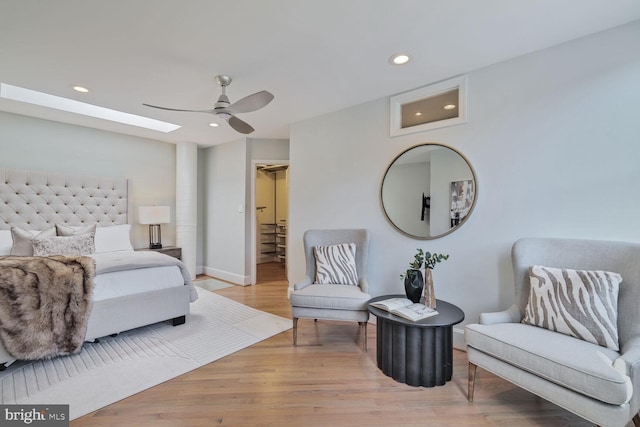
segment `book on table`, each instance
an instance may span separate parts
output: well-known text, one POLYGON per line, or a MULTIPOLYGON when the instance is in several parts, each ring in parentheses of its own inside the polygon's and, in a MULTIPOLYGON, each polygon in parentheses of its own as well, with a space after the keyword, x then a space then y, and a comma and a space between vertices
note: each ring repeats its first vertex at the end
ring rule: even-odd
POLYGON ((370 305, 407 319, 413 321, 417 321, 439 314, 436 310, 419 303, 415 303, 406 298, 392 298, 372 303, 370 305))

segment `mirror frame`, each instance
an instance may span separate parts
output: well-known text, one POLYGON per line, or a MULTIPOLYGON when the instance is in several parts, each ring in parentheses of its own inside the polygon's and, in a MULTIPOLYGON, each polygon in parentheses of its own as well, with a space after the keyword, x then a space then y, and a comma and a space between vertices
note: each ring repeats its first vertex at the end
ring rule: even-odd
POLYGON ((385 171, 380 185, 379 198, 380 205, 386 219, 394 228, 402 234, 413 239, 424 240, 434 240, 445 236, 460 228, 464 224, 465 224, 473 212, 478 198, 478 181, 476 173, 473 167, 466 156, 456 149, 448 145, 436 142, 427 142, 414 145, 406 149, 400 153, 390 162, 385 171), (465 161, 469 168, 473 177, 474 183, 474 198, 468 213, 460 223, 443 233, 433 236, 417 236, 409 233, 402 229, 396 224, 391 219, 388 215, 384 205, 383 196, 383 188, 385 180, 390 169, 401 156, 412 150, 424 146, 437 146, 449 149, 457 154, 465 161))

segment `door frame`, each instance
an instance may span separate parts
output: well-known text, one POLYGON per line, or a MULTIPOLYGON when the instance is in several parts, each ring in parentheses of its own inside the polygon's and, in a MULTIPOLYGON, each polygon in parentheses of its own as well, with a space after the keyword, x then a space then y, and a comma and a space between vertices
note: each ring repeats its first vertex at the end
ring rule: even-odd
MULTIPOLYGON (((289 160, 251 160, 251 178, 250 193, 251 215, 250 250, 250 272, 249 285, 255 285, 257 281, 257 258, 256 254, 257 250, 257 235, 256 194, 257 166, 259 164, 272 165, 290 165, 289 160)), ((288 242, 289 236, 287 232, 286 242, 287 259, 288 257, 288 251, 289 247, 288 242)), ((287 199, 289 199, 289 183, 287 177, 287 199)), ((287 212, 287 219, 289 216, 289 212, 287 212)), ((287 207, 290 205, 287 202, 287 207)))

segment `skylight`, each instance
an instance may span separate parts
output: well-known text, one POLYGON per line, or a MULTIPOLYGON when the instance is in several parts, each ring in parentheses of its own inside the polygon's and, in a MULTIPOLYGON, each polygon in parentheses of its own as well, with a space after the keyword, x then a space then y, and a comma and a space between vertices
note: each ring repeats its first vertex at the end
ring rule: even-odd
POLYGON ((166 133, 179 129, 181 126, 145 117, 106 108, 44 93, 11 85, 4 83, 0 83, 0 98, 13 100, 60 110, 82 115, 111 121, 144 128, 166 133))

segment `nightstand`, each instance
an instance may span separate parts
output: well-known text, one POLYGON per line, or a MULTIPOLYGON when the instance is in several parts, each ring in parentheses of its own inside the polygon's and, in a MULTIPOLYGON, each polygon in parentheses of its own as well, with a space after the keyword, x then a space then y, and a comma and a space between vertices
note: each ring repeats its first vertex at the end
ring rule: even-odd
POLYGON ((182 251, 180 247, 170 246, 164 246, 163 248, 157 249, 144 248, 136 249, 136 251, 154 251, 162 253, 176 258, 180 260, 181 260, 181 255, 182 251))

